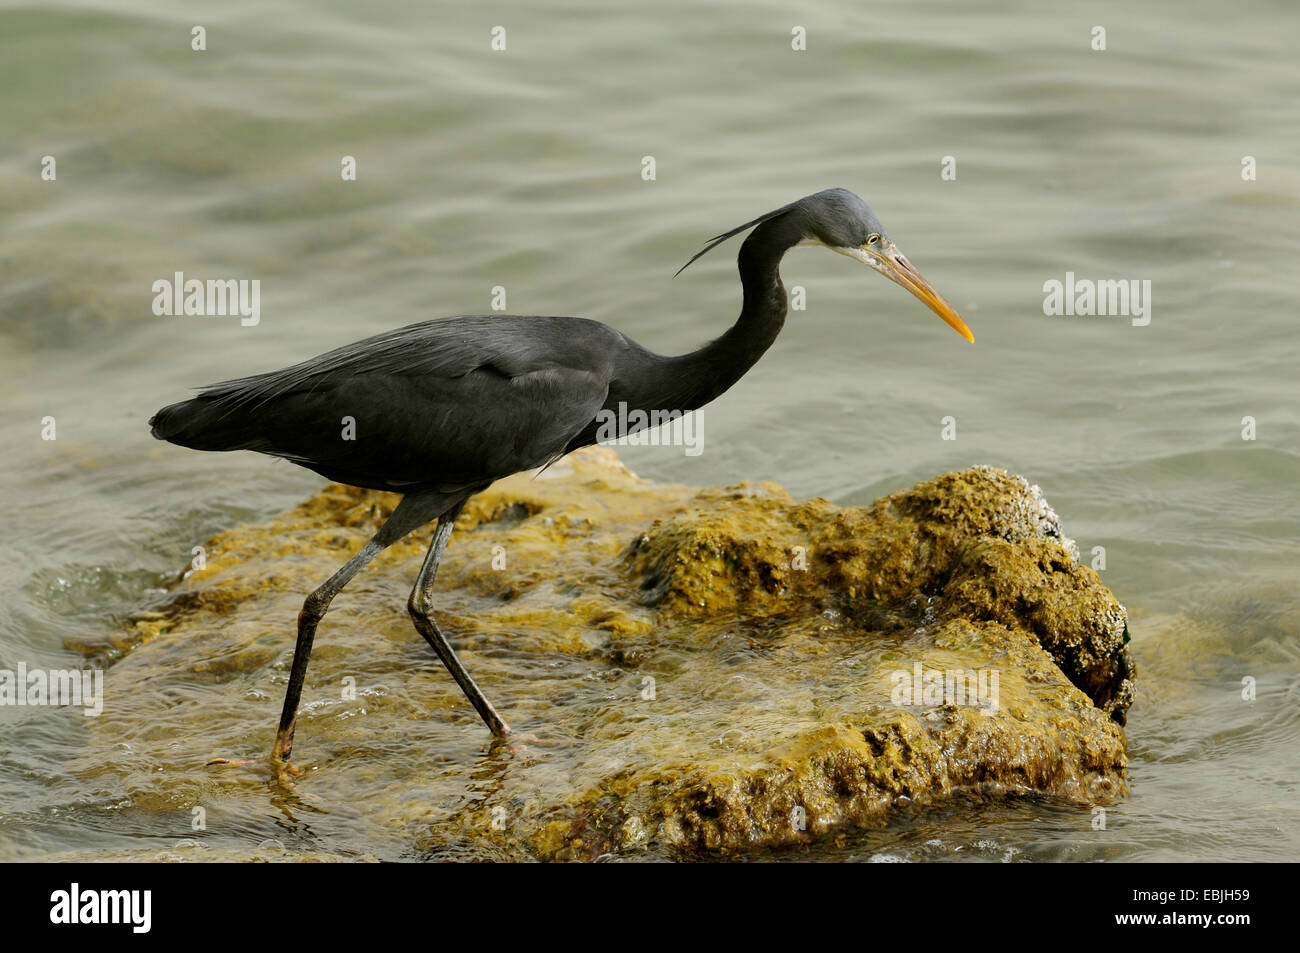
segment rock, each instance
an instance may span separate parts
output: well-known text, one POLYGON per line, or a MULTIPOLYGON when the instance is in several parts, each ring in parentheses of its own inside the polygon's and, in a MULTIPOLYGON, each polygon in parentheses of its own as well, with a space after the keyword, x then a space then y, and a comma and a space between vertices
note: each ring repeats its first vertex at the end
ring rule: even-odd
MULTIPOLYGON (((505 479, 470 502, 457 524, 437 585, 437 616, 472 673, 517 731, 538 736, 519 754, 487 746, 488 733, 412 627, 404 606, 431 529, 394 546, 344 590, 318 633, 295 745, 302 795, 346 825, 348 850, 326 841, 318 850, 343 855, 585 859, 636 851, 665 855, 775 848, 883 822, 895 808, 964 796, 1047 795, 1084 805, 1126 794, 1123 722, 1134 693, 1125 611, 1073 548, 1037 487, 995 468, 979 467, 938 477, 864 507, 839 508, 822 499, 798 502, 773 483, 700 490, 639 480, 607 449, 578 452, 540 475, 505 479)), ((207 543, 208 565, 139 613, 120 646, 127 654, 109 670, 106 713, 91 723, 83 772, 127 793, 132 809, 184 812, 201 801, 216 815, 265 795, 265 770, 202 768, 210 755, 256 756, 270 751, 301 601, 375 531, 396 501, 393 496, 331 485, 279 519, 226 531, 207 543)))

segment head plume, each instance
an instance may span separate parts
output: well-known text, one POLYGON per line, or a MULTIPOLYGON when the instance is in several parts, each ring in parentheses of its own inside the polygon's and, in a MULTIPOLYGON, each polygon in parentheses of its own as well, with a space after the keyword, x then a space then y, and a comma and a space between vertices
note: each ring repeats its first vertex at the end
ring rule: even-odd
POLYGON ((795 202, 774 210, 746 223, 714 237, 710 239, 706 246, 689 259, 674 275, 674 278, 698 259, 726 240, 753 227, 778 217, 790 211, 799 203, 795 202))

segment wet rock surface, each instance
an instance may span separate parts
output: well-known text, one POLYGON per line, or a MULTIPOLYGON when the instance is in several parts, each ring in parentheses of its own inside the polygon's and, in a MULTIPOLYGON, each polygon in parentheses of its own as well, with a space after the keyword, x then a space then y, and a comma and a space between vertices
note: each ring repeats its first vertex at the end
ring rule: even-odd
MULTIPOLYGON (((269 768, 204 768, 210 756, 258 757, 270 751, 302 600, 377 529, 397 498, 333 485, 266 525, 232 527, 205 544, 208 562, 135 617, 118 644, 123 656, 108 670, 106 712, 87 726, 87 758, 73 769, 122 794, 123 810, 176 811, 179 838, 196 836, 180 824, 202 803, 223 851, 266 841, 269 814, 290 815, 303 855, 369 858, 594 859, 608 855, 689 856, 780 848, 885 822, 893 810, 954 798, 1047 795, 1084 808, 1125 794, 1125 715, 1134 695, 1125 610, 1077 553, 1036 486, 996 468, 977 467, 935 478, 861 508, 795 500, 773 483, 704 490, 637 479, 606 449, 579 452, 540 475, 506 479, 471 501, 458 522, 438 579, 435 613, 472 673, 526 742, 519 752, 490 745, 488 733, 407 619, 405 602, 432 528, 393 546, 341 594, 319 629, 297 733, 295 760, 304 771, 295 795, 268 787, 269 768)), ((192 846, 176 859, 205 858, 192 846)))

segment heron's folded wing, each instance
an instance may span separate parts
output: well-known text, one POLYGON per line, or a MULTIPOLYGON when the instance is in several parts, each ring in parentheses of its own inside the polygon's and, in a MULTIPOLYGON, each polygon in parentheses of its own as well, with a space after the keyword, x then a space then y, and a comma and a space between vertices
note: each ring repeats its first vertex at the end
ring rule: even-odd
POLYGON ((193 399, 164 407, 150 420, 155 437, 203 450, 249 449, 285 458, 335 479, 364 486, 396 489, 413 485, 470 486, 551 461, 591 422, 607 396, 613 360, 629 343, 621 334, 595 321, 562 317, 469 316, 422 322, 359 341, 280 370, 210 385, 193 399))
POLYGON ((292 460, 340 481, 397 488, 414 484, 448 486, 471 485, 548 463, 563 451, 568 441, 591 421, 604 402, 609 384, 599 373, 590 370, 551 366, 509 376, 489 368, 479 368, 457 377, 363 374, 274 398, 250 412, 258 440, 246 447, 292 460))

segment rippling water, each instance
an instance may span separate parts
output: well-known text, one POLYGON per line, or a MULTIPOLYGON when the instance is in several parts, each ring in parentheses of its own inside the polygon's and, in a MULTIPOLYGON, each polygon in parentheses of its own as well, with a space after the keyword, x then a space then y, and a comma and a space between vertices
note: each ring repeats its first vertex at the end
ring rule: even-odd
MULTIPOLYGON (((894 287, 838 256, 798 249, 782 271, 808 298, 764 360, 707 414, 706 452, 633 448, 624 457, 640 474, 699 485, 774 478, 796 493, 853 505, 951 468, 992 462, 1038 481, 1089 559, 1104 546, 1106 581, 1130 610, 1141 692, 1129 722, 1132 792, 1100 835, 1077 809, 1029 801, 920 813, 819 855, 839 859, 1291 859, 1296 853, 1300 669, 1296 486, 1300 478, 1293 269, 1300 247, 1299 22, 1286 3, 1245 3, 917 4, 498 4, 489 12, 437 3, 176 5, 128 0, 112 4, 0 3, 0 323, 6 529, 0 548, 0 667, 78 665, 66 641, 108 644, 133 606, 218 528, 279 512, 321 484, 311 473, 251 455, 190 454, 148 438, 147 415, 198 384, 279 366, 374 332, 426 317, 488 310, 494 285, 506 287, 510 312, 578 314, 607 321, 659 351, 685 351, 730 323, 739 304, 732 243, 672 281, 672 272, 711 235, 809 192, 839 184, 863 195, 907 254, 967 318, 979 342, 972 348, 894 287), (154 317, 151 283, 174 274, 261 279, 261 319, 154 317), (1151 280, 1151 319, 1044 316, 1043 283, 1066 277, 1151 280), (340 182, 340 156, 357 157, 358 181, 340 182), (506 26, 507 50, 491 51, 489 30, 506 26), (189 49, 194 24, 206 27, 207 51, 189 49), (56 158, 57 181, 40 180, 44 155, 56 158), (1093 26, 1106 27, 1106 51, 1090 49, 1093 26), (792 27, 806 28, 807 50, 791 50, 792 27), (57 441, 40 439, 44 417, 56 419, 57 441), (641 179, 642 157, 655 157, 656 180, 641 179), (943 156, 956 158, 956 179, 940 178, 943 156), (1254 703, 1240 699, 1244 677, 1258 686, 1254 703), (1242 180, 1244 156, 1257 162, 1257 179, 1242 180), (958 439, 940 439, 948 415, 958 439)), ((84 737, 76 719, 0 708, 0 859, 175 842, 153 813, 65 769, 84 737)), ((345 824, 287 826, 271 808, 223 835, 227 846, 278 838, 304 848, 400 856, 399 846, 352 842, 345 824)))

